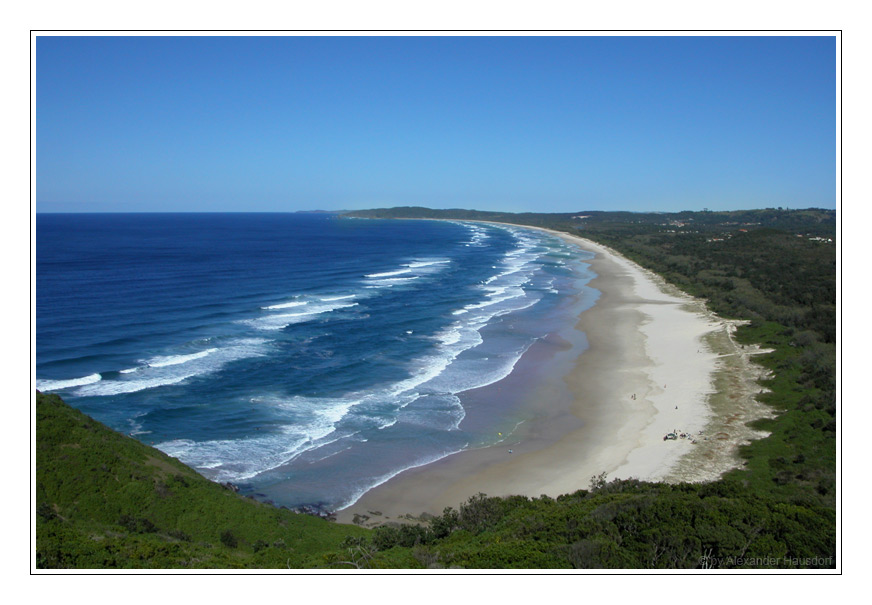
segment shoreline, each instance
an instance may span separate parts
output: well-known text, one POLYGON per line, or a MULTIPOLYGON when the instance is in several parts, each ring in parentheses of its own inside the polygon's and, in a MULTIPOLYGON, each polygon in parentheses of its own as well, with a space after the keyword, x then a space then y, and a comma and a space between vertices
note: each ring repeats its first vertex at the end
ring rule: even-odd
POLYGON ((606 472, 608 480, 619 478, 669 482, 714 480, 724 472, 742 465, 737 453, 740 444, 766 435, 745 426, 751 420, 772 415, 770 410, 754 400, 762 370, 751 362, 751 356, 764 351, 734 343, 732 333, 740 322, 721 319, 706 309, 703 301, 692 298, 612 250, 581 237, 542 228, 514 225, 546 232, 595 255, 589 262, 597 276, 588 285, 601 293, 596 303, 578 317, 575 329, 585 333, 589 348, 576 356, 574 367, 563 380, 574 397, 570 406, 548 406, 548 384, 542 385, 530 404, 531 419, 519 426, 507 441, 479 449, 462 451, 427 465, 409 469, 365 493, 356 503, 336 513, 337 521, 371 526, 416 518, 424 513, 438 515, 448 506, 455 508, 479 492, 492 496, 556 496, 588 488, 592 478, 606 472), (677 439, 663 440, 675 430, 677 439))

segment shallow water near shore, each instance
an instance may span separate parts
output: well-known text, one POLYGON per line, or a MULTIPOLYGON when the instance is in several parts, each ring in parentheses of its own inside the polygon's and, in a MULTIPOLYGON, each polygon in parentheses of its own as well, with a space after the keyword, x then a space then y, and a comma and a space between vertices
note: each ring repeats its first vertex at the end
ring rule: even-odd
MULTIPOLYGON (((307 505, 331 511, 350 505, 368 490, 406 469, 438 460, 457 451, 511 441, 514 429, 526 420, 530 401, 544 381, 558 383, 585 345, 583 334, 573 329, 579 313, 593 304, 598 293, 584 285, 594 276, 585 261, 592 256, 550 235, 517 227, 442 221, 390 221, 347 219, 328 214, 185 214, 47 215, 37 215, 36 388, 54 393, 101 421, 177 457, 213 480, 238 484, 242 491, 290 507, 307 505)), ((550 396, 570 397, 557 387, 550 396)))

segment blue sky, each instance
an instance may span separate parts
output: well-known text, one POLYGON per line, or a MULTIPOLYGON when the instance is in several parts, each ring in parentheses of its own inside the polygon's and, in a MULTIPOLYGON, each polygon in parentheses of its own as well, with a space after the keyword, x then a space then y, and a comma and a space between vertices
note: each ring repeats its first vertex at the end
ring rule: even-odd
POLYGON ((122 211, 284 211, 417 205, 519 211, 739 209, 782 206, 794 208, 836 206, 836 39, 832 37, 505 37, 39 37, 36 43, 36 208, 37 212, 122 211))

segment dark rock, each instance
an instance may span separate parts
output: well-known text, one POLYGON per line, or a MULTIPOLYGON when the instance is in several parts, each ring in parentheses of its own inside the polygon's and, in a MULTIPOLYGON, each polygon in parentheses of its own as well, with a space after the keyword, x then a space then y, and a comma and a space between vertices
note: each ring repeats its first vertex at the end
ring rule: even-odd
POLYGON ((306 514, 319 517, 325 519, 335 521, 336 519, 334 511, 327 510, 324 506, 320 504, 314 505, 304 505, 290 509, 299 514, 306 514))

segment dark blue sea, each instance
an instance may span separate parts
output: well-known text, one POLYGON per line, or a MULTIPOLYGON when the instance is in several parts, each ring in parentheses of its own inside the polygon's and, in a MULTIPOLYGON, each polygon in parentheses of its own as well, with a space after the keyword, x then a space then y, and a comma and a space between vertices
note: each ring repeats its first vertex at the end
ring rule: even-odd
POLYGON ((527 404, 542 381, 559 381, 585 344, 584 335, 573 328, 579 314, 594 303, 598 293, 585 285, 594 276, 585 261, 591 256, 549 234, 517 227, 460 222, 351 219, 332 214, 179 214, 37 214, 36 219, 36 389, 61 395, 65 401, 106 424, 182 460, 212 480, 237 484, 243 491, 288 507, 307 505, 332 510, 348 507, 368 490, 406 469, 432 462, 467 448, 483 447, 508 439, 529 413, 527 404))

